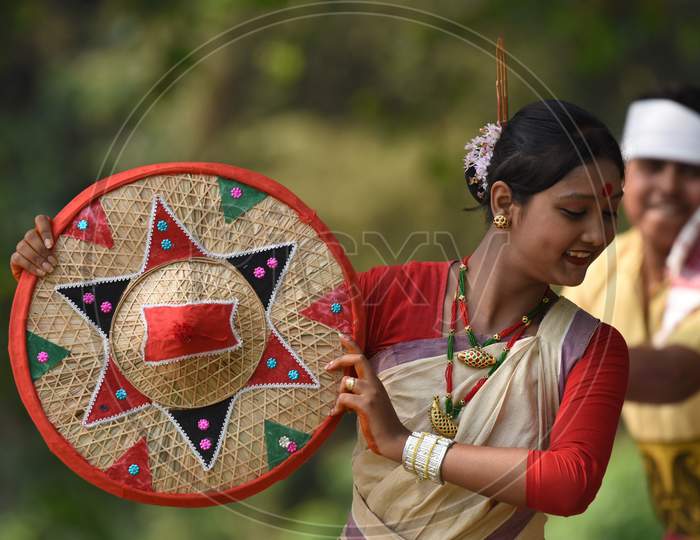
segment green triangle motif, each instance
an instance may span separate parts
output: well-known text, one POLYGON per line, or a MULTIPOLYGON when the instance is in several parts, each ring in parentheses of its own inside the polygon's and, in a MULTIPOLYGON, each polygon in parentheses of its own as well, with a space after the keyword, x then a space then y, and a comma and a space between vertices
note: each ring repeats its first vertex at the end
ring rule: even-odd
POLYGON ((233 221, 265 198, 267 194, 256 189, 248 185, 232 180, 218 177, 221 201, 221 207, 225 217, 225 221, 228 223, 233 221))
POLYGON ((47 372, 58 364, 66 357, 70 354, 70 351, 51 342, 27 330, 27 351, 31 376, 33 380, 37 380, 47 372))
POLYGON ((280 438, 285 437, 296 444, 297 449, 294 451, 298 451, 310 440, 311 436, 307 434, 266 419, 264 424, 268 461, 268 466, 270 470, 277 466, 289 457, 290 453, 287 449, 280 444, 280 438))

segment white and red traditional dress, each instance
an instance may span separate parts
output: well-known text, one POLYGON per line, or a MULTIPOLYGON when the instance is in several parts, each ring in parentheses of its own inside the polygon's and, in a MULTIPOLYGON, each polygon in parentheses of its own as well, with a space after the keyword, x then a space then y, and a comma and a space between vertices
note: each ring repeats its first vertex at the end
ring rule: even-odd
MULTIPOLYGON (((401 464, 370 452, 360 432, 353 456, 353 504, 342 538, 446 539, 451 538, 544 538, 545 513, 568 515, 583 512, 597 492, 608 463, 627 384, 628 352, 623 337, 612 327, 602 323, 562 297, 546 313, 534 335, 519 339, 502 365, 461 411, 456 441, 471 445, 527 448, 527 508, 518 508, 449 483, 418 482, 401 464)), ((447 360, 447 338, 442 333, 443 308, 450 268, 458 261, 412 262, 402 265, 376 267, 358 276, 367 314, 365 353, 385 387, 403 425, 413 431, 432 431, 428 412, 434 395, 444 393, 444 367, 447 360)), ((485 371, 454 363, 454 395, 458 398, 472 388, 485 371)), ((457 336, 456 352, 470 347, 463 332, 457 336)), ((496 356, 504 346, 503 341, 485 348, 496 356)))

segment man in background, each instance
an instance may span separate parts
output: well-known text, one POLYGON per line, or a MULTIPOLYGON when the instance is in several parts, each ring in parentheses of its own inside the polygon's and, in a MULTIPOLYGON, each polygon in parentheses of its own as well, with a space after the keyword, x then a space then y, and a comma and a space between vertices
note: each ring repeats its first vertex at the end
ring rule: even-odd
POLYGON ((632 228, 617 238, 607 251, 592 264, 581 286, 564 289, 563 294, 584 309, 619 329, 630 347, 630 380, 623 416, 629 432, 637 442, 645 463, 650 494, 658 515, 666 527, 668 539, 700 537, 700 310, 690 311, 664 339, 663 345, 653 344, 668 305, 667 257, 679 233, 700 206, 700 88, 684 85, 641 97, 629 106, 622 144, 626 162, 624 208, 632 228))

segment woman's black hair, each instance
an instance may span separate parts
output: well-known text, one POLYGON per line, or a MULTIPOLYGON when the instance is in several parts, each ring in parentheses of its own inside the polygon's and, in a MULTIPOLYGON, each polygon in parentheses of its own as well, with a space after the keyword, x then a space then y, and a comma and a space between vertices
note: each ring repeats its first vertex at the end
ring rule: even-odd
POLYGON ((651 99, 665 99, 674 101, 686 107, 691 109, 700 114, 700 87, 685 83, 669 83, 656 90, 658 91, 649 92, 639 96, 636 101, 651 99))
POLYGON ((464 172, 468 188, 481 207, 485 207, 489 219, 493 218, 490 205, 490 186, 497 180, 503 181, 511 188, 514 201, 524 205, 531 196, 551 187, 578 166, 605 159, 612 161, 620 171, 620 176, 624 176, 624 164, 619 145, 607 127, 594 116, 576 105, 561 100, 546 100, 532 103, 519 110, 503 127, 500 137, 495 146, 487 172, 487 190, 479 193, 480 184, 469 182, 475 172, 472 167, 464 172))

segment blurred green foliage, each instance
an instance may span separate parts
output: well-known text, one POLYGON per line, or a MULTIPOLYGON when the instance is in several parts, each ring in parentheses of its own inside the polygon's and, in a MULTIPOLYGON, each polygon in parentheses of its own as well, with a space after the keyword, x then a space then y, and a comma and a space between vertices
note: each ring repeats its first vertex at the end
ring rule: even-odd
MULTIPOLYGON (((441 259, 470 251, 484 228, 481 214, 461 212, 472 203, 464 190, 461 165, 463 143, 495 115, 493 43, 501 32, 511 54, 510 111, 542 96, 572 100, 595 112, 619 134, 628 100, 661 82, 696 78, 700 61, 699 12, 694 2, 649 0, 635 2, 481 1, 416 0, 399 4, 339 1, 311 4, 276 0, 126 1, 44 3, 30 0, 0 4, 3 31, 0 35, 0 209, 2 253, 6 261, 36 213, 54 214, 93 180, 142 164, 169 161, 219 161, 257 170, 284 183, 311 205, 337 234, 358 270, 415 259, 441 259)), ((271 538, 336 537, 349 507, 351 479, 349 463, 354 423, 349 417, 318 455, 283 483, 240 504, 208 509, 188 510, 136 505, 102 493, 70 472, 45 447, 16 396, 7 360, 0 381, 0 420, 4 434, 0 464, 0 540, 123 538, 125 534, 143 539, 250 538, 264 533, 271 538)), ((659 538, 661 531, 650 510, 639 458, 631 442, 621 433, 599 498, 582 517, 551 519, 547 538, 659 538)), ((6 328, 15 284, 7 270, 0 275, 0 316, 6 328)))

